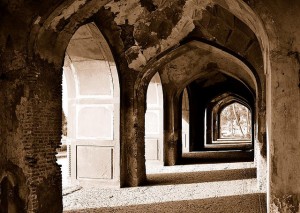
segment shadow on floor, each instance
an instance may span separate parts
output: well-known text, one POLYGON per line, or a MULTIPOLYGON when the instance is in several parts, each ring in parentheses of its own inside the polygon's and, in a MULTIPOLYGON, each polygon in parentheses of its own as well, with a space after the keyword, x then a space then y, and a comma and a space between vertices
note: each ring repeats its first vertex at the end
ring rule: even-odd
POLYGON ((195 172, 173 173, 150 174, 147 174, 147 181, 146 185, 161 185, 184 184, 199 183, 208 182, 225 181, 234 180, 247 179, 256 178, 256 168, 248 168, 244 169, 224 170, 211 171, 195 172))
POLYGON ((193 213, 266 213, 266 194, 261 193, 254 194, 233 196, 214 198, 205 199, 197 200, 190 200, 169 202, 148 204, 127 206, 115 207, 109 207, 93 209, 72 210, 63 212, 68 213, 120 213, 149 213, 153 212, 158 213, 186 213, 184 212, 193 213))
POLYGON ((194 164, 200 164, 215 163, 219 163, 240 162, 250 162, 254 160, 254 153, 251 151, 198 151, 200 152, 196 152, 184 153, 182 155, 182 159, 181 159, 179 164, 183 165, 194 164))

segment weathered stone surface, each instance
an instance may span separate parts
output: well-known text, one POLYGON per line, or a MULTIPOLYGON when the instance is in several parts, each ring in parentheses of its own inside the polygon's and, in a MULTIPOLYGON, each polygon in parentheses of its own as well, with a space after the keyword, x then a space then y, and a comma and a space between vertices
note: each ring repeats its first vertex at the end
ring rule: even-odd
MULTIPOLYGON (((233 59, 239 61, 250 69, 249 75, 230 69, 229 63, 220 70, 243 82, 255 91, 255 122, 256 160, 259 166, 258 175, 261 185, 264 181, 268 187, 269 212, 299 212, 300 183, 299 154, 300 123, 299 114, 300 103, 299 86, 300 20, 297 15, 300 11, 300 7, 297 1, 288 1, 254 0, 248 1, 234 0, 206 0, 202 1, 190 0, 171 1, 159 0, 142 0, 124 1, 94 0, 46 1, 38 2, 18 0, 0 2, 0 112, 0 176, 9 172, 20 179, 17 184, 23 189, 17 193, 20 200, 15 203, 25 206, 27 212, 62 212, 61 182, 60 169, 56 162, 55 153, 61 138, 61 71, 67 46, 72 36, 81 25, 93 21, 101 31, 111 49, 118 71, 120 82, 120 145, 121 185, 137 186, 145 180, 144 120, 146 93, 147 86, 152 76, 158 72, 162 73, 163 84, 170 90, 171 81, 178 88, 195 79, 185 79, 191 71, 197 74, 202 68, 198 62, 205 60, 215 48, 228 54, 219 57, 224 63, 233 59), (191 40, 201 40, 209 45, 208 54, 198 58, 199 53, 183 46, 191 40), (169 64, 175 58, 179 58, 176 64, 169 64), (256 82, 250 85, 253 78, 256 82), (269 176, 265 177, 267 169, 269 176)), ((177 121, 169 129, 176 127, 170 134, 171 145, 180 140, 180 128, 176 129, 177 121)), ((214 65, 205 63, 204 68, 221 68, 214 60, 214 65)), ((212 75, 219 79, 215 81, 202 81, 203 84, 211 85, 222 79, 216 75, 212 75)), ((210 74, 206 73, 204 77, 208 79, 210 74)), ((6 180, 5 186, 11 187, 6 180)), ((176 162, 175 156, 171 161, 176 162)))

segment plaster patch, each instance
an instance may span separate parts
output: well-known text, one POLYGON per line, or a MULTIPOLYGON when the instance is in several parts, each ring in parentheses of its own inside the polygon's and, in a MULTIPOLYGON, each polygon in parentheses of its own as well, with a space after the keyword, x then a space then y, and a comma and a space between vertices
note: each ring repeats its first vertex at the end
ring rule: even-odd
POLYGON ((26 61, 25 56, 24 54, 20 52, 15 50, 13 56, 13 57, 10 62, 9 66, 10 70, 18 70, 26 67, 26 61))
POLYGON ((77 12, 81 6, 85 4, 86 2, 86 0, 76 0, 78 1, 74 1, 72 4, 62 11, 60 15, 54 18, 52 22, 50 24, 51 28, 55 31, 57 26, 59 23, 61 19, 67 19, 77 12))
POLYGON ((42 16, 38 16, 34 23, 36 25, 40 23, 41 17, 42 16))
POLYGON ((150 47, 144 50, 143 53, 143 54, 147 61, 151 59, 150 58, 154 55, 156 55, 160 48, 160 45, 157 45, 153 47, 150 47))
POLYGON ((271 212, 287 212, 294 213, 299 212, 299 206, 300 206, 297 195, 293 194, 294 195, 285 195, 281 197, 275 197, 272 199, 273 201, 270 206, 270 208, 271 212))
POLYGON ((168 35, 168 38, 161 41, 161 51, 162 53, 165 49, 166 50, 176 44, 182 39, 190 33, 195 27, 195 26, 192 19, 189 17, 187 17, 183 16, 175 27, 173 28, 171 33, 169 37, 168 35))
POLYGON ((153 4, 159 7, 159 8, 163 8, 171 5, 172 2, 168 0, 153 0, 153 4))
MULTIPOLYGON (((157 45, 154 47, 150 47, 146 49, 143 51, 144 55, 144 56, 147 60, 152 59, 150 58, 154 56, 159 52, 157 51, 162 52, 173 46, 177 44, 185 37, 191 32, 194 30, 195 26, 193 22, 194 18, 201 19, 202 17, 202 12, 200 11, 205 10, 205 8, 212 2, 209 0, 202 1, 198 0, 189 0, 191 1, 187 1, 183 8, 183 13, 182 17, 175 26, 172 30, 170 35, 165 39, 161 40, 160 45, 161 46, 157 45), (160 49, 157 48, 160 47, 160 49)), ((153 2, 157 5, 160 7, 163 6, 166 6, 166 1, 161 1, 163 0, 157 1, 159 0, 153 2)))
POLYGON ((113 20, 119 25, 125 24, 125 20, 128 20, 128 24, 131 25, 135 24, 137 20, 141 15, 142 13, 146 12, 144 8, 140 5, 140 1, 138 0, 126 1, 128 0, 122 0, 115 2, 116 1, 112 1, 105 6, 106 10, 110 8, 112 12, 116 15, 116 18, 113 20))
POLYGON ((143 66, 145 66, 147 61, 145 57, 142 53, 141 50, 139 50, 137 58, 131 61, 131 63, 127 66, 130 66, 128 67, 137 71, 140 71, 143 66))
POLYGON ((168 74, 168 72, 166 72, 167 68, 166 70, 166 66, 160 73, 160 76, 164 83, 165 84, 169 84, 170 82, 168 74))
POLYGON ((202 11, 207 9, 206 8, 206 7, 212 4, 211 0, 189 0, 191 1, 187 1, 184 8, 183 7, 184 11, 183 15, 186 16, 193 18, 201 19, 202 17, 202 11))

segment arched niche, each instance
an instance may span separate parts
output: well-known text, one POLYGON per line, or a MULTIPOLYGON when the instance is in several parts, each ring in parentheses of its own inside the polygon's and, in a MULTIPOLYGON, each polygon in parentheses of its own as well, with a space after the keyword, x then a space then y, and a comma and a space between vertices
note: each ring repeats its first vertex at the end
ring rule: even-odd
POLYGON ((120 121, 120 90, 117 69, 112 55, 104 38, 93 22, 80 27, 72 37, 66 50, 63 73, 66 84, 66 94, 63 95, 65 98, 63 105, 66 109, 67 125, 67 137, 69 168, 69 174, 73 183, 84 185, 120 185, 120 139, 119 135, 120 121))

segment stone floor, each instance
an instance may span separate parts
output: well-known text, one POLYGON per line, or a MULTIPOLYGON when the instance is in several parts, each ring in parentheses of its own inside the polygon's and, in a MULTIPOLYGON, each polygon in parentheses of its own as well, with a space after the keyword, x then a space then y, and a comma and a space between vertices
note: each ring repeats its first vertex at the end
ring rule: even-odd
POLYGON ((67 210, 63 212, 68 213, 153 213, 217 213, 266 213, 265 194, 250 194, 248 195, 233 196, 210 198, 206 199, 184 200, 165 202, 137 205, 132 205, 112 207, 101 207, 85 209, 67 210))
MULTIPOLYGON (((64 196, 63 194, 64 212, 167 212, 183 212, 224 213, 228 212, 233 213, 237 212, 254 213, 259 213, 266 212, 265 195, 257 190, 256 175, 256 170, 254 164, 250 162, 208 164, 186 165, 164 167, 155 163, 147 162, 147 176, 148 182, 146 186, 130 188, 83 188, 71 185, 67 178, 63 178, 64 196)), ((66 158, 60 158, 58 161, 62 166, 63 175, 67 174, 67 162, 66 158)))

